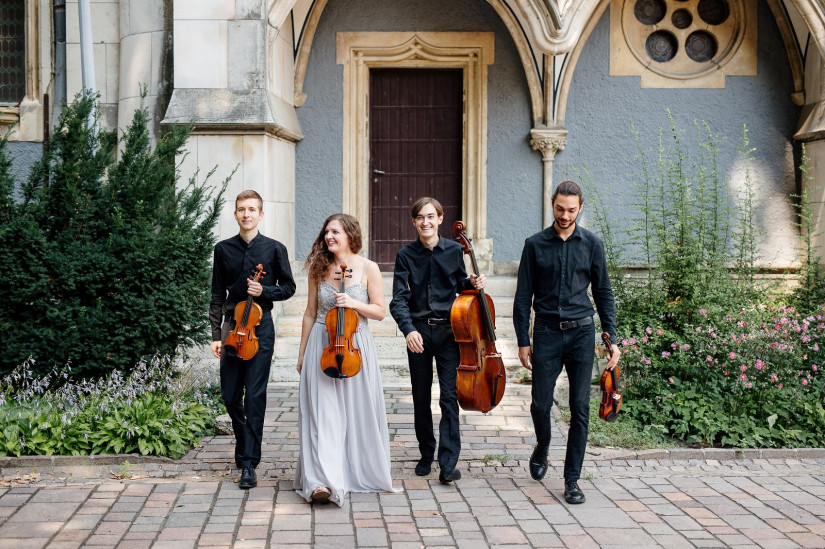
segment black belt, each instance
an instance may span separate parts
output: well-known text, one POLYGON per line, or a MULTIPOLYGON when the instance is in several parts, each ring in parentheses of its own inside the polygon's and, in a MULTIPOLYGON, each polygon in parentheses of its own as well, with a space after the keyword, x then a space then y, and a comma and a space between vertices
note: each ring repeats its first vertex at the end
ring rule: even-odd
POLYGON ((575 328, 590 325, 593 321, 592 315, 580 319, 563 321, 558 319, 549 319, 537 317, 536 319, 536 323, 542 324, 564 331, 575 328))
POLYGON ((450 323, 450 319, 446 318, 420 318, 422 319, 417 319, 413 322, 421 322, 421 323, 425 322, 429 325, 442 325, 450 323))

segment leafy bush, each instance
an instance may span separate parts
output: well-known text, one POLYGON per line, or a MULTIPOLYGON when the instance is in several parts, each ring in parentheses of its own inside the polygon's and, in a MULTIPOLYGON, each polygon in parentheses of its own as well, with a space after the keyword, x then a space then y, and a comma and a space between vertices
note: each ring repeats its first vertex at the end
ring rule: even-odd
POLYGON ((694 156, 684 151, 680 132, 671 122, 670 138, 661 137, 655 165, 648 160, 650 154, 639 145, 640 181, 635 186, 636 225, 617 239, 596 188, 583 178, 597 204, 596 222, 603 238, 617 300, 618 324, 623 356, 624 402, 622 411, 641 428, 697 445, 769 447, 825 446, 825 380, 820 372, 825 358, 825 312, 825 275, 813 244, 816 232, 808 196, 807 157, 802 153, 803 192, 797 198, 801 269, 796 273, 797 287, 787 295, 771 294, 759 276, 757 235, 753 229, 756 205, 750 166, 753 159, 745 127, 738 152, 746 181, 742 192, 732 196, 727 193, 728 183, 721 178, 716 157, 724 139, 712 134, 704 124, 697 124, 699 149, 694 156))
POLYGON ((40 162, 36 163, 22 189, 22 202, 15 202, 7 155, 0 141, 0 281, 0 331, 5 334, 4 351, 0 356, 0 373, 8 373, 32 356, 35 360, 32 367, 41 375, 71 362, 74 376, 95 377, 117 369, 128 371, 144 356, 173 355, 178 348, 207 340, 211 250, 215 239, 212 230, 218 217, 223 189, 213 199, 206 185, 192 180, 178 188, 177 161, 190 129, 174 126, 160 136, 154 149, 150 148, 147 110, 139 108, 125 133, 116 159, 117 138, 94 131, 87 122, 98 117, 95 96, 81 94, 65 110, 40 162))
POLYGON ((644 425, 660 425, 674 437, 699 445, 774 447, 825 446, 825 379, 821 373, 825 352, 825 318, 821 315, 804 317, 793 309, 779 307, 711 319, 703 308, 699 312, 706 322, 686 326, 693 333, 689 339, 681 338, 660 327, 649 326, 634 336, 621 341, 626 381, 624 410, 644 425))
POLYGON ((208 407, 211 399, 203 393, 206 381, 190 369, 181 375, 175 373, 169 359, 156 358, 150 361, 141 361, 126 378, 118 370, 94 382, 71 380, 67 370, 42 376, 34 376, 30 360, 0 381, 0 456, 41 455, 72 455, 114 453, 135 453, 174 457, 181 456, 199 440, 214 422, 215 412, 208 407), (60 388, 50 388, 61 383, 60 388))

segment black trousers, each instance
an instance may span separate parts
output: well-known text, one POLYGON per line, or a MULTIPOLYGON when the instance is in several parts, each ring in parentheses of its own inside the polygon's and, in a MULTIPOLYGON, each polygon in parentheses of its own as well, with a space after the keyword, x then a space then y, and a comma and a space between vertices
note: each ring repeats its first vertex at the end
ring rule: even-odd
POLYGON ((432 459, 435 455, 436 445, 431 408, 433 373, 433 357, 435 360, 440 389, 440 399, 441 419, 439 425, 438 463, 443 470, 455 467, 458 461, 461 447, 459 427, 459 407, 457 397, 456 377, 460 358, 460 352, 449 324, 435 325, 430 326, 425 322, 414 322, 416 329, 423 337, 424 353, 414 353, 407 349, 411 380, 414 409, 414 423, 416 436, 422 457, 432 459))
POLYGON ((549 446, 551 438, 551 408, 554 401, 555 385, 562 368, 566 369, 570 386, 569 399, 571 418, 568 436, 564 469, 564 481, 579 480, 587 441, 589 419, 590 383, 592 378, 595 353, 595 328, 593 324, 563 331, 537 319, 534 326, 532 399, 531 410, 538 445, 549 446))
MULTIPOLYGON (((266 404, 266 394, 274 345, 274 327, 270 311, 264 311, 260 324, 255 330, 259 343, 258 353, 248 361, 230 357, 223 348, 220 364, 221 394, 231 420, 236 441, 235 452, 235 463, 239 469, 246 466, 257 467, 261 459, 262 437, 266 404)), ((228 334, 227 321, 223 328, 228 334)))

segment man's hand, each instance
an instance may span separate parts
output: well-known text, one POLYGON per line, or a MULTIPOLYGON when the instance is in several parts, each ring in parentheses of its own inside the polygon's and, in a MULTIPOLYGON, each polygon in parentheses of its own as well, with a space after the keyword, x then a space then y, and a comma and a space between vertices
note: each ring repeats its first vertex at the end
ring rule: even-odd
POLYGON ((606 370, 612 370, 617 364, 619 360, 620 356, 620 350, 616 344, 611 344, 612 353, 610 358, 607 363, 606 370))
POLYGON ((222 350, 222 345, 221 341, 213 341, 211 344, 211 350, 214 356, 219 359, 221 358, 222 350))
POLYGON ((519 347, 518 351, 518 355, 520 360, 523 367, 531 371, 532 371, 532 349, 529 345, 524 347, 519 347))
POLYGON ((255 281, 248 277, 247 281, 248 287, 247 291, 249 295, 256 297, 262 295, 262 286, 259 282, 255 281))
POLYGON ((408 349, 414 353, 423 353, 424 349, 423 344, 423 338, 418 331, 414 331, 409 333, 406 337, 406 341, 408 349))
POLYGON ((476 290, 481 290, 485 288, 487 279, 486 275, 482 274, 481 275, 477 275, 473 273, 469 276, 471 283, 476 290))

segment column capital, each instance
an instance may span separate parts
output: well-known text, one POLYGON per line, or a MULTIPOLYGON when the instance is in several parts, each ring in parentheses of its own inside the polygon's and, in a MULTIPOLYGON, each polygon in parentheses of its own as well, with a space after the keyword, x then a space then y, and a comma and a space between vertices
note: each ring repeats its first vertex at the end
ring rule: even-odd
POLYGON ((542 153, 543 159, 552 161, 556 153, 566 147, 567 141, 566 137, 568 132, 565 128, 555 127, 557 128, 535 128, 531 129, 531 139, 530 144, 533 150, 538 150, 542 153))

